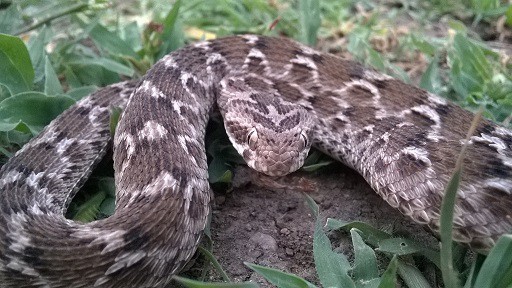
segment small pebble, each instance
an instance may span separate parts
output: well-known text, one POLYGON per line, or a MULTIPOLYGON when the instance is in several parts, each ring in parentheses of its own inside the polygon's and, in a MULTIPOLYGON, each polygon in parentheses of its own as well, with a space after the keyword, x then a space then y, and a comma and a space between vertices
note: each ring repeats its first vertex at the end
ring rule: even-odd
POLYGON ((278 245, 277 246, 277 242, 272 236, 260 232, 256 232, 250 239, 253 243, 255 243, 263 249, 265 250, 272 251, 277 251, 278 245))

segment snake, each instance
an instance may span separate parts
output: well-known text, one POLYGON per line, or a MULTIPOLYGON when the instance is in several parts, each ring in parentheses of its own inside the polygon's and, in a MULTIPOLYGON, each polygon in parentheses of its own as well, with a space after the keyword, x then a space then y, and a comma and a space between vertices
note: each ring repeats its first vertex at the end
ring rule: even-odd
POLYGON ((0 287, 165 287, 194 254, 207 223, 213 197, 208 181, 205 133, 210 116, 220 109, 228 136, 249 166, 260 172, 273 176, 283 176, 300 168, 310 148, 314 147, 357 171, 385 201, 415 222, 430 228, 435 234, 439 231, 440 207, 446 187, 456 166, 456 159, 462 147, 466 147, 460 183, 454 209, 453 239, 478 251, 488 251, 501 235, 510 232, 512 225, 512 130, 485 119, 481 120, 470 137, 466 137, 474 114, 436 95, 366 67, 354 61, 323 53, 284 37, 237 35, 190 44, 163 57, 140 79, 117 83, 100 89, 79 101, 54 120, 4 164, 0 171, 0 287), (87 223, 78 222, 65 218, 64 214, 73 197, 109 148, 113 142, 116 192, 116 209, 111 217, 87 223), (118 106, 123 111, 113 137, 111 130, 111 116, 118 106))

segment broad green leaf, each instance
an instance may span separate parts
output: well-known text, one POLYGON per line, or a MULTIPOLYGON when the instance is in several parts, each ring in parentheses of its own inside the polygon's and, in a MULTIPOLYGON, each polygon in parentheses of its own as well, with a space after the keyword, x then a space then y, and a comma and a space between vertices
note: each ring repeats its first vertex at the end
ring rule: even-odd
POLYGON ((387 239, 379 240, 378 250, 381 251, 399 255, 407 255, 417 253, 421 251, 421 246, 411 240, 403 238, 391 238, 387 239))
POLYGON ((98 182, 98 190, 105 192, 105 198, 99 207, 99 213, 102 213, 98 216, 103 217, 110 216, 114 213, 115 209, 115 182, 113 177, 101 177, 98 182))
POLYGON ((53 95, 62 94, 63 90, 57 75, 47 55, 45 63, 45 78, 44 93, 47 95, 53 95))
POLYGON ((305 280, 295 275, 287 273, 271 268, 249 263, 244 263, 245 265, 265 278, 266 280, 275 285, 279 288, 316 288, 316 286, 305 280))
POLYGON ((46 54, 45 47, 48 40, 52 35, 51 29, 45 26, 33 37, 31 37, 27 45, 28 46, 28 50, 33 67, 35 75, 34 82, 37 83, 43 80, 45 75, 45 64, 46 54))
POLYGON ((438 59, 437 54, 432 60, 431 58, 431 62, 422 76, 420 82, 420 87, 435 94, 439 95, 441 91, 440 75, 439 74, 438 59))
POLYGON ((507 10, 505 14, 506 16, 506 22, 509 27, 512 27, 512 5, 510 5, 507 10))
POLYGON ((313 249, 314 259, 320 281, 323 287, 355 287, 355 285, 351 278, 349 277, 348 272, 351 268, 350 264, 346 258, 345 255, 334 252, 332 249, 330 240, 324 232, 322 228, 321 220, 317 219, 315 226, 315 229, 313 241, 313 249))
MULTIPOLYGON (((22 17, 22 16, 18 10, 16 5, 10 5, 7 9, 3 10, 0 10, 0 33, 10 34, 14 34, 14 30, 15 32, 17 30, 19 26, 23 24, 22 17)), ((1 4, 3 2, 1 1, 0 1, 1 4)))
POLYGON ((106 197, 106 193, 103 191, 99 191, 81 205, 78 207, 77 211, 73 217, 73 220, 81 222, 90 222, 96 220, 96 216, 100 208, 100 206, 106 197))
POLYGON ((101 215, 108 216, 106 217, 113 215, 113 214, 115 210, 115 197, 111 197, 107 196, 103 201, 99 207, 98 213, 99 211, 100 215, 101 215))
POLYGON ((22 40, 17 37, 4 34, 0 34, 0 83, 9 89, 11 95, 27 91, 32 87, 34 76, 34 72, 28 51, 22 40))
POLYGON ((416 36, 417 35, 411 35, 411 39, 414 46, 422 52, 431 56, 434 56, 436 52, 436 47, 425 40, 416 36))
POLYGON ((98 89, 96 86, 84 86, 70 90, 65 94, 77 101, 88 95, 92 94, 94 92, 98 89))
POLYGON ((258 285, 254 283, 250 282, 240 283, 222 283, 202 282, 185 278, 184 277, 174 276, 173 279, 175 280, 186 287, 191 288, 258 288, 258 285))
POLYGON ((374 246, 377 246, 379 242, 385 239, 391 238, 392 236, 391 234, 387 233, 375 228, 368 224, 363 222, 356 221, 350 222, 346 222, 330 218, 328 217, 326 227, 330 230, 337 230, 342 229, 346 231, 350 231, 350 229, 355 228, 363 233, 363 238, 367 242, 374 246))
MULTIPOLYGON (((114 83, 120 82, 121 80, 118 73, 107 70, 101 66, 95 65, 78 65, 69 65, 68 69, 64 71, 68 84, 69 82, 71 88, 78 88, 85 85, 92 85, 96 86, 101 87, 114 83)), ((66 63, 70 64, 70 62, 66 63)))
POLYGON ((398 273, 401 279, 406 283, 407 287, 422 288, 431 288, 429 283, 418 269, 418 268, 409 264, 404 262, 405 261, 398 260, 398 273))
POLYGON ((20 147, 22 146, 30 140, 33 136, 33 135, 28 127, 24 123, 20 123, 17 125, 10 131, 4 132, 7 134, 5 134, 9 143, 18 145, 20 147))
POLYGON ((91 30, 89 34, 98 47, 105 50, 114 55, 119 56, 128 56, 136 59, 140 58, 137 53, 133 50, 132 46, 119 37, 116 33, 110 31, 100 24, 96 24, 91 30))
POLYGON ((73 65, 95 65, 100 66, 106 69, 106 70, 114 72, 123 75, 131 77, 134 73, 134 70, 132 68, 107 58, 80 58, 82 59, 73 60, 67 63, 73 65))
POLYGON ((142 38, 138 24, 135 21, 128 24, 124 25, 123 30, 123 36, 125 43, 129 43, 129 45, 133 51, 137 51, 137 50, 141 49, 142 44, 141 41, 142 38))
POLYGON ((8 131, 12 129, 21 122, 25 123, 33 134, 36 134, 52 120, 75 102, 72 98, 63 95, 49 96, 39 92, 27 92, 23 93, 17 94, 0 102, 0 131, 8 131))
POLYGON ((453 50, 449 55, 451 64, 451 76, 452 84, 457 93, 465 96, 472 93, 484 91, 485 85, 488 82, 492 80, 492 68, 481 47, 480 47, 466 37, 459 33, 454 36, 453 50))
POLYGON ((358 282, 363 283, 367 282, 379 277, 378 271, 377 262, 374 250, 363 241, 362 237, 358 234, 357 229, 353 228, 350 231, 350 232, 354 249, 354 257, 355 255, 353 273, 354 280, 358 282))
POLYGON ((386 239, 383 239, 378 242, 378 246, 377 251, 400 255, 407 255, 416 253, 425 257, 431 261, 435 265, 440 268, 439 250, 430 249, 423 244, 418 243, 413 240, 405 238, 390 238, 386 239))
POLYGON ((211 183, 230 183, 232 180, 232 173, 225 161, 224 158, 220 157, 214 157, 208 167, 209 181, 211 183))

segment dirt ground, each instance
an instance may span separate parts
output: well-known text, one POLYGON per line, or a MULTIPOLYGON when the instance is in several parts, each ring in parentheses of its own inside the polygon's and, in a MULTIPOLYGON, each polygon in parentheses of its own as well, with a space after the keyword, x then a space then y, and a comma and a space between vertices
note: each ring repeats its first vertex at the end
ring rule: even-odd
MULTIPOLYGON (((263 287, 274 287, 242 263, 247 262, 279 269, 300 276, 313 283, 318 284, 312 251, 314 219, 306 203, 305 198, 300 191, 285 191, 262 188, 250 183, 245 186, 233 189, 229 194, 217 193, 212 218, 211 231, 214 244, 213 253, 233 281, 253 281, 263 287)), ((315 173, 298 174, 315 184, 317 191, 308 194, 319 204, 321 217, 329 217, 346 221, 363 221, 378 228, 384 228, 388 231, 395 231, 419 241, 435 243, 436 239, 430 234, 394 209, 381 199, 359 175, 341 164, 336 164, 315 173)), ((349 233, 338 233, 330 235, 337 251, 345 253, 350 259, 352 249, 349 233)), ((235 182, 250 182, 250 172, 245 169, 239 169, 235 175, 235 182)), ((210 280, 219 280, 214 275, 210 280)))

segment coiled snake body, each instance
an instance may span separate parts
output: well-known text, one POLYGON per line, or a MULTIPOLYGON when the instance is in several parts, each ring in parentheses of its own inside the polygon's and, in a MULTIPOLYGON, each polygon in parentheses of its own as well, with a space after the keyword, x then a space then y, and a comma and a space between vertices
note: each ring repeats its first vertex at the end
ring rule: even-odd
MULTIPOLYGON (((219 94, 218 106, 232 105, 236 111, 251 115, 256 124, 224 111, 225 125, 234 144, 251 166, 268 174, 281 175, 298 168, 311 144, 358 171, 386 201, 416 222, 438 231, 441 197, 472 119, 472 114, 436 96, 385 75, 364 68, 359 64, 316 51, 287 39, 245 35, 197 43, 172 53, 157 63, 140 82, 124 82, 104 88, 77 103, 55 120, 5 164, 0 171, 0 287, 163 287, 183 266, 194 252, 207 219, 211 199, 204 143, 205 126, 219 94), (103 155, 110 137, 109 116, 112 107, 124 107, 133 92, 116 131, 114 159, 116 172, 116 211, 110 218, 90 223, 76 223, 63 217, 71 198, 103 155), (277 152, 260 150, 267 145, 277 145, 277 152)), ((454 240, 485 250, 492 246, 498 237, 512 229, 512 131, 483 119, 478 126, 468 145, 454 219, 454 240)))

